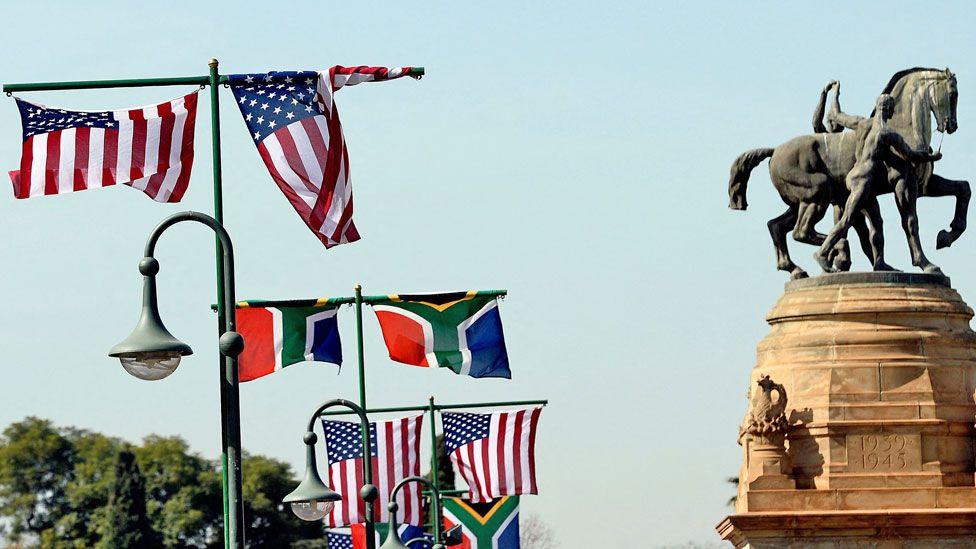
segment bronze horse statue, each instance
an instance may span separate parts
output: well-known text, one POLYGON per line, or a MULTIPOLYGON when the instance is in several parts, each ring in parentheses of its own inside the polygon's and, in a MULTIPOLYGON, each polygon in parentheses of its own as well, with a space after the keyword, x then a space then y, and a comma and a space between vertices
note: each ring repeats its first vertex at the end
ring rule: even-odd
MULTIPOLYGON (((864 136, 852 131, 820 133, 796 137, 774 148, 754 149, 741 154, 732 165, 729 183, 730 208, 746 210, 746 189, 751 171, 766 158, 770 158, 769 171, 773 184, 788 207, 783 214, 769 221, 768 225, 777 255, 777 268, 789 272, 794 279, 806 277, 807 273, 791 260, 785 235, 792 230, 794 240, 819 246, 825 241, 825 235, 816 231, 815 226, 824 216, 828 207, 834 204, 837 218, 848 194, 844 180, 854 165, 857 151, 864 136)), ((913 68, 895 74, 883 91, 894 99, 893 111, 889 124, 914 150, 930 150, 933 115, 939 132, 953 133, 957 128, 957 107, 958 93, 955 75, 948 70, 913 68)), ((954 196, 956 200, 955 214, 949 229, 940 231, 937 240, 938 249, 951 245, 965 231, 970 189, 968 181, 946 179, 933 173, 932 162, 914 162, 917 193, 922 196, 954 196)), ((882 261, 881 219, 876 211, 863 211, 854 216, 853 224, 866 254, 877 269, 891 269, 882 261)), ((913 264, 929 272, 939 272, 937 267, 928 261, 921 249, 914 200, 898 201, 899 211, 912 254, 913 264)), ((846 270, 850 266, 845 239, 831 256, 835 269, 846 270)), ((881 185, 875 194, 893 192, 893 185, 881 185)))

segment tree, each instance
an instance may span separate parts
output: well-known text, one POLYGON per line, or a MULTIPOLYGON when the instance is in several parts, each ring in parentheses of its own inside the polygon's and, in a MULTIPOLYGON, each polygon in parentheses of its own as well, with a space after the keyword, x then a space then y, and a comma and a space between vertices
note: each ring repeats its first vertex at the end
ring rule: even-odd
POLYGON ((187 443, 182 438, 151 435, 145 438, 141 447, 133 448, 146 482, 147 508, 155 530, 161 534, 163 547, 205 547, 222 545, 222 517, 223 511, 220 472, 216 464, 189 450, 187 443))
POLYGON ((274 548, 285 547, 302 539, 320 538, 323 534, 322 523, 301 521, 282 505, 281 500, 294 489, 296 482, 287 463, 266 457, 245 455, 242 464, 243 495, 245 510, 245 538, 248 548, 274 548))
POLYGON ((738 496, 738 488, 740 480, 738 476, 726 477, 726 482, 735 487, 736 492, 725 502, 730 507, 735 508, 737 502, 738 496))
POLYGON ((12 543, 18 543, 24 538, 39 537, 44 530, 52 529, 58 518, 70 510, 65 492, 73 472, 73 445, 49 421, 29 416, 24 421, 13 424, 6 428, 0 438, 0 516, 6 519, 8 531, 5 537, 12 543))
MULTIPOLYGON (((443 434, 436 436, 436 446, 438 454, 438 467, 437 482, 439 490, 451 490, 455 489, 455 473, 450 457, 445 450, 443 434)), ((428 480, 432 479, 430 471, 425 476, 428 480)))
POLYGON ((66 429, 62 432, 72 446, 74 459, 71 477, 65 489, 68 510, 57 519, 52 530, 45 533, 42 545, 50 547, 60 546, 91 547, 96 545, 104 533, 109 518, 108 507, 114 477, 114 469, 119 451, 124 448, 124 444, 118 439, 82 430, 66 429))
POLYGON ((133 453, 126 448, 118 452, 108 507, 108 518, 104 534, 98 546, 104 549, 118 549, 159 547, 158 535, 151 525, 146 510, 146 498, 144 481, 133 453))
POLYGON ((520 517, 520 522, 519 526, 521 549, 556 549, 557 545, 555 534, 549 525, 536 515, 530 514, 524 517, 520 517))
MULTIPOLYGON (((86 549, 92 547, 177 547, 216 548, 223 545, 221 478, 218 463, 191 451, 185 441, 178 437, 147 436, 138 446, 94 432, 71 428, 58 428, 47 421, 31 417, 8 426, 0 437, 0 546, 63 549, 86 549)), ((286 464, 263 456, 246 456, 243 464, 246 534, 249 547, 285 547, 305 542, 306 547, 321 547, 321 524, 300 522, 278 503, 298 482, 286 464)))

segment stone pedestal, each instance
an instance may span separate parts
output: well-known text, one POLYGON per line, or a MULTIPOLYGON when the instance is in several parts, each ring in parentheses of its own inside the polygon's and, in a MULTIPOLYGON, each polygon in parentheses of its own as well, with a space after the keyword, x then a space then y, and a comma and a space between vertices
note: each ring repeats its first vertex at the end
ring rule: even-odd
MULTIPOLYGON (((772 330, 760 343, 750 385, 765 374, 784 386, 789 397, 786 443, 792 489, 781 482, 741 483, 735 513, 718 526, 721 536, 739 547, 816 547, 823 541, 825 547, 930 547, 953 543, 976 547, 976 505, 974 436, 976 377, 976 334, 969 327, 973 312, 942 276, 907 273, 842 273, 791 282, 767 318, 772 330)), ((741 479, 754 477, 757 459, 769 461, 761 448, 745 445, 741 479)))

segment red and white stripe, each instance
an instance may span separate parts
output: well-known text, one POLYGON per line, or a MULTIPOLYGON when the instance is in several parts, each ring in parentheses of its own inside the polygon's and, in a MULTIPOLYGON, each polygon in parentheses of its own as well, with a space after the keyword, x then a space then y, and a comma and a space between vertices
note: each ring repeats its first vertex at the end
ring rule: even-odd
POLYGON ((258 149, 275 182, 306 224, 327 248, 359 240, 360 236, 353 221, 353 200, 350 176, 348 152, 339 117, 332 95, 334 90, 364 82, 388 80, 407 75, 411 67, 392 69, 382 67, 336 67, 320 72, 316 85, 316 102, 324 114, 302 119, 274 132, 258 144, 258 149))
MULTIPOLYGON (((372 458, 373 483, 378 488, 379 496, 374 503, 374 520, 382 522, 389 519, 388 505, 390 493, 398 481, 407 477, 420 475, 420 441, 423 415, 375 423, 377 435, 377 455, 372 458)), ((333 489, 343 495, 343 499, 335 504, 334 508, 325 519, 326 526, 331 528, 364 522, 366 517, 365 502, 359 497, 359 492, 364 483, 362 459, 352 459, 331 464, 328 471, 329 483, 333 489)), ((396 500, 399 505, 398 522, 422 526, 421 484, 412 482, 401 488, 396 500)))
MULTIPOLYGON (((412 67, 398 67, 394 68, 363 66, 346 67, 338 65, 329 69, 329 76, 332 83, 332 90, 335 91, 345 86, 350 86, 365 82, 381 81, 394 79, 409 75, 412 67)), ((420 78, 416 76, 413 78, 420 78)))
POLYGON ((10 172, 16 198, 26 198, 44 195, 60 194, 123 183, 139 189, 158 202, 179 202, 187 188, 192 168, 194 129, 198 92, 194 92, 183 97, 156 105, 113 112, 119 129, 77 127, 33 135, 24 142, 20 170, 10 172))
POLYGON ((541 412, 541 407, 530 409, 492 413, 489 436, 458 447, 450 456, 469 488, 469 501, 474 502, 487 502, 502 496, 511 495, 538 494, 535 470, 535 449, 536 429, 541 412))

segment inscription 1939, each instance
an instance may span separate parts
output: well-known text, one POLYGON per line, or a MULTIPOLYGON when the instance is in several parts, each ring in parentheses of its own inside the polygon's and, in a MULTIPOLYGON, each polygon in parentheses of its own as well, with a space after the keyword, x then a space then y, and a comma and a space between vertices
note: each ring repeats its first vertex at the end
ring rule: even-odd
POLYGON ((847 471, 882 472, 905 472, 921 470, 921 453, 920 434, 848 434, 846 438, 847 454, 847 471))

